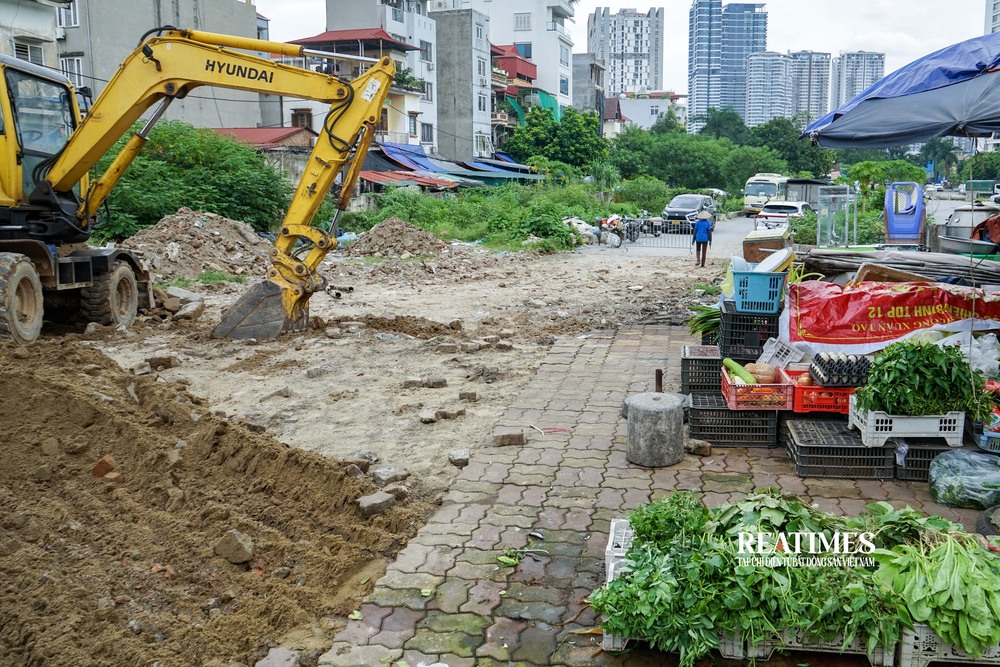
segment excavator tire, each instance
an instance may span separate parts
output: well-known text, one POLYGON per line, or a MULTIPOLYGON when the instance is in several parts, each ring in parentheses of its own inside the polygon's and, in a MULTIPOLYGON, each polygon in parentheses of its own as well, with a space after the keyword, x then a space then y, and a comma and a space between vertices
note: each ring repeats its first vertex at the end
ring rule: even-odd
POLYGON ((112 266, 110 271, 97 277, 91 287, 81 289, 81 309, 83 316, 87 321, 116 327, 120 325, 130 326, 135 320, 137 314, 139 297, 137 279, 131 267, 123 261, 116 261, 112 266))
POLYGON ((28 257, 17 253, 0 253, 0 337, 12 339, 19 344, 32 343, 40 334, 43 322, 43 291, 36 269, 28 257))

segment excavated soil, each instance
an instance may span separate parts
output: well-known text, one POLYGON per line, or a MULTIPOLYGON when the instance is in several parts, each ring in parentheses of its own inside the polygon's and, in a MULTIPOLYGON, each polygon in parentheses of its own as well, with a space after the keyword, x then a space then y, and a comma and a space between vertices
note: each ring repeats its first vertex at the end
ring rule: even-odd
POLYGON ((375 489, 367 478, 345 476, 343 463, 288 446, 210 412, 206 403, 179 385, 151 375, 132 377, 104 354, 80 343, 56 338, 23 348, 0 345, 0 421, 5 424, 4 459, 0 477, 0 665, 201 665, 211 661, 253 663, 291 635, 297 646, 315 649, 306 659, 327 650, 339 618, 353 610, 386 563, 422 523, 432 507, 417 487, 406 501, 373 518, 361 518, 355 500, 375 489), (232 528, 253 540, 254 552, 251 562, 236 566, 214 553, 214 544, 232 528), (113 456, 121 484, 93 476, 92 467, 105 455, 113 456))
POLYGON ((264 276, 270 265, 269 251, 272 245, 270 241, 257 235, 250 225, 212 213, 195 211, 182 207, 176 214, 164 217, 156 224, 143 230, 121 243, 121 247, 141 251, 148 269, 159 278, 195 278, 204 271, 213 271, 239 275, 264 276))
POLYGON ((396 217, 392 217, 382 221, 360 236, 358 240, 349 248, 348 253, 354 256, 365 256, 403 258, 434 255, 445 249, 445 244, 428 231, 415 227, 396 217))

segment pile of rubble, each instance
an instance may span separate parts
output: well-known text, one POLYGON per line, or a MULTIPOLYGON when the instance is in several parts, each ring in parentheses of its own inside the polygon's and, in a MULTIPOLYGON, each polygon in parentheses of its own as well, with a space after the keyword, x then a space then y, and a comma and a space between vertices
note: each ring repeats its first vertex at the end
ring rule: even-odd
POLYGON ((270 265, 270 241, 258 235, 250 225, 212 213, 197 212, 182 207, 176 214, 164 217, 157 224, 147 228, 123 242, 120 247, 141 251, 148 269, 159 278, 197 278, 203 271, 214 271, 238 275, 264 276, 270 265))
POLYGON ((363 256, 384 257, 405 259, 438 254, 445 248, 445 244, 428 231, 415 227, 396 217, 392 217, 382 221, 360 236, 357 242, 350 246, 348 253, 354 256, 363 256))

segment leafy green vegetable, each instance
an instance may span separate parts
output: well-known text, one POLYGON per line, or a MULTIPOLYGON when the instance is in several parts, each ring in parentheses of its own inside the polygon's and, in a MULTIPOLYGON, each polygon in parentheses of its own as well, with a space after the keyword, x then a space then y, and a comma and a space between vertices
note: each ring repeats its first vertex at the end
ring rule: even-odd
POLYGON ((985 379, 980 372, 972 369, 957 347, 901 341, 888 346, 877 356, 870 369, 867 384, 857 390, 857 405, 860 410, 882 411, 892 415, 913 416, 943 414, 950 411, 963 411, 970 419, 983 420, 992 412, 992 403, 984 392, 985 379))

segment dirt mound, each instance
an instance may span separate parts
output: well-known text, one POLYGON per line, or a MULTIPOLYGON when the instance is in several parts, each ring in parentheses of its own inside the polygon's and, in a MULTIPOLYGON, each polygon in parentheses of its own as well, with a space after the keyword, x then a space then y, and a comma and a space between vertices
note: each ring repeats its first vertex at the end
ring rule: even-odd
POLYGON ((239 275, 244 274, 263 277, 270 266, 269 252, 272 245, 268 240, 257 235, 250 225, 212 213, 202 213, 181 207, 176 214, 164 217, 156 224, 141 231, 122 243, 122 247, 142 251, 147 266, 152 273, 164 278, 195 278, 204 271, 215 271, 239 275))
POLYGON ((393 257, 402 258, 435 255, 444 248, 445 244, 428 231, 415 227, 398 218, 394 217, 382 221, 360 236, 358 240, 348 249, 348 253, 355 256, 393 257))
POLYGON ((320 647, 327 647, 334 617, 352 611, 391 556, 397 552, 431 509, 418 495, 369 520, 361 517, 354 500, 373 489, 368 479, 345 476, 341 463, 289 447, 207 412, 200 401, 178 385, 126 374, 104 354, 78 343, 56 340, 22 348, 0 346, 0 378, 7 400, 0 402, 0 419, 4 425, 4 463, 0 471, 0 665, 122 665, 127 664, 200 665, 215 659, 252 664, 289 633, 316 637, 320 647), (236 566, 213 553, 215 544, 232 528, 253 540, 254 552, 251 562, 236 566), (96 461, 111 454, 123 481, 115 483, 91 474, 96 461))

